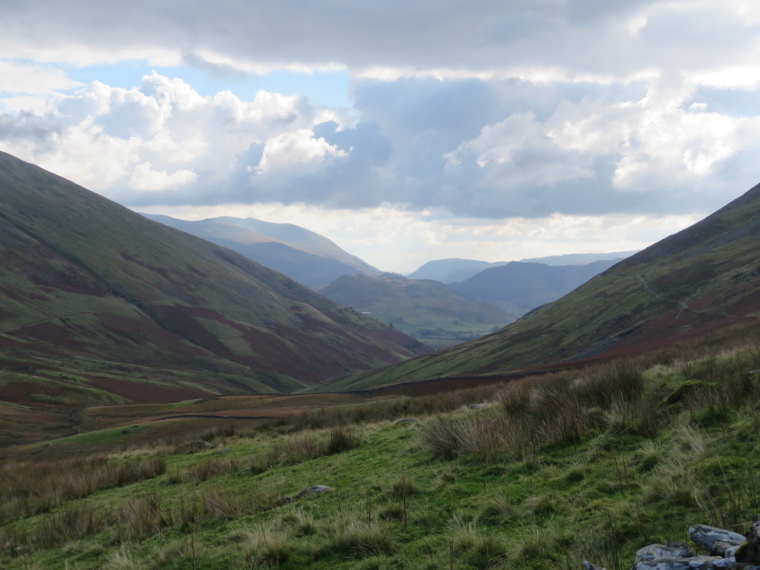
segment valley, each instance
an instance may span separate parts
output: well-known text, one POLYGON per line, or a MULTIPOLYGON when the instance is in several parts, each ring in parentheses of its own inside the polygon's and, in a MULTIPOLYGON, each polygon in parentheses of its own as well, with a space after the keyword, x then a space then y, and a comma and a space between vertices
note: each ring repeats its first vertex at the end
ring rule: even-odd
MULTIPOLYGON (((0 163, 0 564, 4 568, 248 568, 383 569, 580 568, 583 560, 622 570, 641 546, 680 537, 673 530, 701 522, 744 532, 760 506, 757 490, 760 345, 760 270, 757 259, 759 186, 698 223, 624 259, 563 266, 526 261, 488 267, 455 285, 370 270, 339 276, 316 291, 237 252, 151 221, 50 173, 2 153, 0 163), (434 352, 420 342, 426 330, 442 344, 452 332, 478 337, 434 352)), ((296 236, 343 256, 312 234, 219 218, 204 223, 219 235, 292 248, 296 236), (292 232, 265 237, 260 230, 292 232)))

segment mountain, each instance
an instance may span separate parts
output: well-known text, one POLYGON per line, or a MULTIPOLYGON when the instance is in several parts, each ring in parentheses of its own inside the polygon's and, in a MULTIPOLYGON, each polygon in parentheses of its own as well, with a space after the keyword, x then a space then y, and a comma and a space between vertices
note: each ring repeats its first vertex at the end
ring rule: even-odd
MULTIPOLYGON (((466 281, 484 270, 505 265, 510 262, 505 261, 493 262, 453 258, 429 261, 413 272, 406 276, 412 279, 433 279, 447 284, 466 281)), ((611 260, 617 260, 628 257, 637 252, 633 251, 622 252, 579 254, 569 254, 519 260, 523 263, 539 263, 552 266, 573 265, 585 265, 596 261, 611 260)))
POLYGON ((429 261, 413 272, 406 276, 411 279, 432 279, 446 284, 464 280, 487 268, 501 265, 508 262, 488 262, 476 260, 453 258, 429 261))
POLYGON ((89 402, 163 401, 225 393, 283 392, 409 357, 422 346, 417 341, 370 318, 336 304, 297 283, 234 252, 149 220, 71 182, 0 152, 0 400, 27 406, 71 406, 89 402))
POLYGON ((375 277, 360 275, 343 275, 318 292, 338 303, 372 315, 382 322, 387 323, 434 348, 446 346, 481 336, 515 320, 515 317, 493 305, 471 299, 435 280, 412 280, 397 274, 385 274, 375 277))
POLYGON ((150 219, 233 250, 265 266, 275 270, 315 290, 343 274, 355 274, 378 275, 380 271, 359 258, 348 253, 324 236, 293 224, 272 223, 250 218, 220 217, 194 221, 179 220, 168 216, 143 214, 150 219))
POLYGON ((449 284, 449 287, 471 298, 492 303, 507 311, 520 316, 539 306, 556 300, 613 265, 619 260, 595 261, 586 265, 552 266, 540 263, 511 262, 503 265, 486 269, 462 282, 449 284))
POLYGON ((491 335, 391 367, 334 383, 324 389, 355 389, 405 381, 467 375, 498 374, 527 367, 542 366, 563 361, 594 358, 599 359, 663 348, 680 340, 700 336, 731 325, 757 321, 760 316, 760 262, 758 258, 760 231, 760 189, 758 185, 706 219, 657 243, 613 266, 563 298, 537 310, 491 335))
POLYGON ((523 259, 518 261, 528 263, 540 263, 553 266, 576 265, 586 265, 597 261, 612 260, 618 260, 626 258, 636 253, 639 250, 631 250, 622 252, 600 253, 569 254, 523 259))

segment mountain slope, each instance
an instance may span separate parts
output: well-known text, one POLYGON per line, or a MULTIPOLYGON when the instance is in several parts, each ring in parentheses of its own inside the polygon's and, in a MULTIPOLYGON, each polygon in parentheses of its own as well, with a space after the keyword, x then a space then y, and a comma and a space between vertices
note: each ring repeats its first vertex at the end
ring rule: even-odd
POLYGON ((609 260, 580 265, 552 266, 540 263, 511 262, 503 265, 486 269, 462 282, 448 285, 454 290, 464 294, 471 298, 496 304, 503 309, 518 315, 522 315, 539 306, 553 301, 570 292, 596 275, 614 265, 615 260, 609 260))
POLYGON ((280 274, 263 267, 234 252, 151 221, 55 175, 0 152, 0 399, 31 405, 44 402, 53 406, 94 401, 146 401, 221 393, 289 390, 410 356, 420 344, 407 336, 332 302, 280 274))
POLYGON ((494 305, 471 299, 435 280, 412 280, 396 274, 383 274, 377 277, 358 275, 343 275, 318 292, 335 302, 370 314, 382 322, 387 323, 433 347, 449 346, 490 332, 513 321, 514 317, 494 305))
POLYGON ((614 266, 563 298, 532 313, 492 335, 391 367, 335 383, 324 389, 354 389, 404 381, 459 375, 497 373, 572 359, 626 354, 662 347, 681 338, 699 335, 735 323, 757 321, 760 315, 760 261, 757 256, 760 233, 760 185, 702 221, 661 241, 614 266))
POLYGON ((314 232, 293 224, 277 224, 249 218, 220 217, 196 221, 179 220, 168 216, 143 214, 148 218, 166 225, 231 249, 263 265, 286 275, 302 284, 314 289, 323 286, 340 275, 355 274, 377 275, 381 272, 357 257, 349 254, 330 240, 314 232))

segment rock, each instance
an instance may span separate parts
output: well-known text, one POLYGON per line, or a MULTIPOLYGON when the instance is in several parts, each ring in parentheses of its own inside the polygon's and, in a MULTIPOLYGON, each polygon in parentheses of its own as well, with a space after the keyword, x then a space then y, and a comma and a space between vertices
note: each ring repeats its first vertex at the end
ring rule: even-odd
POLYGON ((746 536, 746 542, 740 545, 735 551, 735 557, 738 562, 751 563, 760 563, 760 517, 756 516, 746 536))
POLYGON ((705 556, 701 556, 661 558, 634 563, 631 570, 709 570, 721 568, 736 568, 736 566, 724 566, 727 560, 719 557, 705 556))
POLYGON ((585 570, 606 570, 605 568, 598 566, 597 566, 587 561, 583 561, 583 563, 585 570))
POLYGON ((279 505, 288 504, 292 503, 293 500, 292 497, 286 495, 282 497, 277 501, 279 505))
POLYGON ((305 496, 311 496, 334 490, 331 487, 323 485, 316 485, 305 489, 301 491, 297 494, 295 498, 299 499, 305 496))
POLYGON ((485 405, 481 403, 477 403, 475 404, 471 404, 470 407, 472 409, 479 409, 483 407, 485 405))
POLYGON ((671 542, 666 545, 656 544, 647 546, 638 550, 635 556, 635 563, 647 561, 651 561, 666 558, 689 558, 694 557, 694 552, 685 544, 681 543, 671 542))
POLYGON ((713 555, 723 556, 728 549, 740 545, 745 542, 745 537, 737 533, 705 525, 695 525, 689 529, 688 533, 691 540, 698 546, 713 555))

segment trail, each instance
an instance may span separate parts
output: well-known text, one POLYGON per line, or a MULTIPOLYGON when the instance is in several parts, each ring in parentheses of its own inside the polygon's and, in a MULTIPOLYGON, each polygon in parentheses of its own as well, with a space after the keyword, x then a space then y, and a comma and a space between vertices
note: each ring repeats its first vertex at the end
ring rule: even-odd
POLYGON ((679 312, 677 313, 676 320, 678 320, 683 311, 688 309, 688 304, 681 300, 669 299, 651 289, 649 285, 645 280, 641 274, 637 274, 637 278, 638 278, 641 284, 644 289, 655 297, 662 300, 672 302, 677 304, 680 308, 679 312))

